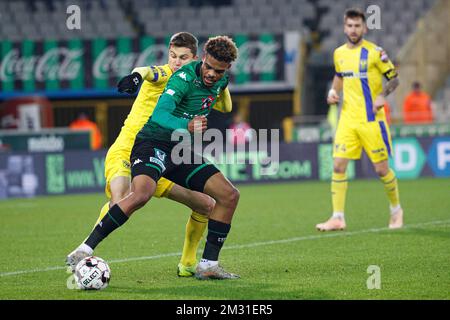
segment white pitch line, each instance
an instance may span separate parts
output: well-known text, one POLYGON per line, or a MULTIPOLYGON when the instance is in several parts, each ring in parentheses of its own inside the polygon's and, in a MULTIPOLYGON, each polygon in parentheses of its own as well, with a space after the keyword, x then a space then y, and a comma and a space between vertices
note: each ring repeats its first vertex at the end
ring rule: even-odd
MULTIPOLYGON (((324 238, 341 237, 350 236, 368 233, 376 233, 391 230, 384 226, 383 228, 374 228, 356 231, 346 232, 338 232, 315 235, 285 239, 258 242, 240 245, 226 246, 221 250, 230 250, 263 246, 309 240, 315 240, 324 238)), ((109 260, 108 263, 119 263, 135 261, 151 260, 175 256, 181 256, 180 251, 175 253, 170 253, 151 256, 135 257, 130 258, 109 260)), ((0 273, 0 277, 12 276, 17 275, 60 270, 66 270, 68 266, 57 266, 55 267, 50 267, 39 269, 35 269, 0 273)), ((430 225, 437 225, 450 223, 450 220, 440 220, 438 221, 433 221, 415 224, 406 225, 400 230, 408 228, 422 227, 430 225)))

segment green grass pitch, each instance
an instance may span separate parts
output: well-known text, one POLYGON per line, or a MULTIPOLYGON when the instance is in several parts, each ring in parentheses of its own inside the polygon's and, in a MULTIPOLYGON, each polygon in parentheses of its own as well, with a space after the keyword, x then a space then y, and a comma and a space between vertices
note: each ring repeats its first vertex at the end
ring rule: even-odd
POLYGON ((405 229, 395 231, 386 229, 389 217, 387 200, 381 183, 376 180, 351 181, 348 189, 346 218, 347 230, 343 232, 318 233, 313 226, 329 217, 331 209, 329 183, 315 182, 252 186, 240 186, 241 200, 232 224, 232 228, 221 255, 221 262, 228 269, 241 275, 242 279, 230 281, 201 281, 191 278, 177 278, 176 271, 184 237, 184 230, 189 210, 168 200, 154 199, 134 215, 127 224, 109 236, 94 253, 108 261, 112 270, 111 284, 106 290, 94 292, 67 289, 67 277, 63 261, 67 253, 74 249, 88 234, 106 198, 101 194, 79 195, 0 201, 0 238, 1 248, 0 271, 0 299, 169 299, 180 300, 203 299, 450 299, 450 179, 422 179, 413 181, 400 181, 400 194, 405 214, 405 229), (379 267, 381 288, 369 290, 367 286, 368 268, 371 264, 379 267))

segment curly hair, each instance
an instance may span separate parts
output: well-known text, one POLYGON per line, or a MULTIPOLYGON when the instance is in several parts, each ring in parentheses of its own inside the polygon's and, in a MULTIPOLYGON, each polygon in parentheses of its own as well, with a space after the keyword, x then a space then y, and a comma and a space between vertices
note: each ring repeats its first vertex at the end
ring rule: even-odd
POLYGON ((222 61, 227 63, 231 63, 237 59, 238 51, 236 45, 230 37, 226 36, 217 36, 208 39, 204 46, 204 51, 209 54, 217 60, 222 61))

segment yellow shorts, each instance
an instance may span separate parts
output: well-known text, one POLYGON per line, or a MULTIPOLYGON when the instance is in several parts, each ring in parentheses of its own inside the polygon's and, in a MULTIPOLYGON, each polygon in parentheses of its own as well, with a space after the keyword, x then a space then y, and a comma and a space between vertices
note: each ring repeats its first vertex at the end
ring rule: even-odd
MULTIPOLYGON (((111 197, 110 182, 117 177, 127 177, 131 180, 131 172, 129 159, 130 157, 131 149, 127 148, 115 143, 109 149, 105 159, 105 179, 106 177, 105 193, 109 199, 111 197)), ((173 182, 165 178, 161 177, 157 184, 157 187, 154 196, 158 198, 167 197, 172 188, 174 184, 173 182)))
POLYGON ((363 148, 373 163, 377 163, 388 159, 391 154, 392 156, 392 145, 389 128, 385 121, 376 121, 364 123, 354 123, 344 120, 340 120, 338 126, 334 141, 333 158, 360 159, 363 148))

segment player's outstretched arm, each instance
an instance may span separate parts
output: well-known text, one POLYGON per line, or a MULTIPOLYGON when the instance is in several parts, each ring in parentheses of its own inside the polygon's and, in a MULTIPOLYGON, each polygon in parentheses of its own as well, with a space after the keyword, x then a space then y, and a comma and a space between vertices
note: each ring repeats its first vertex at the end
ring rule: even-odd
POLYGON ((117 86, 119 92, 131 94, 135 93, 138 89, 140 84, 142 83, 143 79, 149 81, 153 81, 154 77, 154 73, 151 67, 138 67, 133 69, 131 74, 124 77, 120 80, 117 86))

